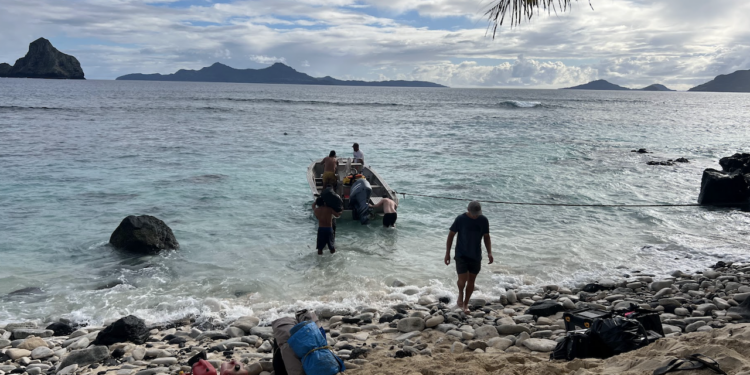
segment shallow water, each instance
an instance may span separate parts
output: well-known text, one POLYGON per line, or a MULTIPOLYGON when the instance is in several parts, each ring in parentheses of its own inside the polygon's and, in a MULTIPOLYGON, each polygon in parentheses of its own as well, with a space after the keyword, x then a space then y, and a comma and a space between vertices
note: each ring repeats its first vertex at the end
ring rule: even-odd
MULTIPOLYGON (((750 149, 750 98, 747 94, 542 90, 432 89, 107 81, 63 81, 0 79, 0 297, 0 323, 61 316, 96 325, 132 312, 154 323, 192 314, 210 317, 255 314, 267 320, 301 307, 379 305, 418 298, 390 285, 395 278, 420 288, 420 293, 454 297, 455 268, 442 264, 447 229, 467 202, 406 196, 401 202, 396 231, 349 222, 339 224, 336 255, 315 255, 315 224, 310 211, 311 197, 304 173, 311 159, 325 156, 332 149, 348 157, 353 142, 359 142, 368 161, 396 191, 453 197, 513 201, 604 204, 695 203, 704 167, 718 167, 718 158, 750 149), (129 214, 149 214, 161 218, 173 229, 182 249, 157 256, 133 256, 111 249, 106 243, 121 220, 129 214), (646 161, 686 157, 692 162, 671 167, 646 166, 646 161), (28 294, 7 296, 12 291, 29 287, 41 288, 28 294), (629 150, 644 147, 655 152, 643 156, 629 150)), ((747 259, 750 214, 738 210, 709 208, 575 208, 484 205, 493 240, 495 265, 483 264, 476 295, 492 296, 508 287, 529 287, 549 283, 569 285, 638 270, 662 275, 677 269, 700 269, 719 260, 747 259)))

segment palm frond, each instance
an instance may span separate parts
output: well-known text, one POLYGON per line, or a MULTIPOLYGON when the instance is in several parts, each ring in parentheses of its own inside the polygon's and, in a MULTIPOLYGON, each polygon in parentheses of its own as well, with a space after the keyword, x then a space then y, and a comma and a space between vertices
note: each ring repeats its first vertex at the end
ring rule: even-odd
POLYGON ((553 12, 557 13, 558 9, 564 12, 571 8, 571 0, 498 0, 485 14, 488 18, 490 24, 488 28, 492 29, 493 40, 494 39, 498 26, 502 26, 505 21, 507 16, 510 21, 511 27, 517 26, 525 17, 528 21, 537 13, 547 12, 549 14, 553 12))

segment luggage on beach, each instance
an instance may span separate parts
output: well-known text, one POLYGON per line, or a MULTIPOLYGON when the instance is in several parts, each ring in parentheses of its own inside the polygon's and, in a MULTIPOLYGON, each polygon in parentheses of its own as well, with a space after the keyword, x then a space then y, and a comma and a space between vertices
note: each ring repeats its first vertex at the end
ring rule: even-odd
POLYGON ((350 192, 350 204, 352 211, 352 216, 354 220, 359 220, 362 225, 365 225, 369 223, 370 209, 368 203, 371 196, 372 190, 370 183, 365 178, 359 178, 353 183, 350 192))
POLYGON ((569 332, 563 341, 559 342, 554 350, 550 355, 550 360, 565 360, 569 361, 578 358, 596 358, 598 354, 596 347, 592 345, 592 341, 588 334, 579 330, 580 331, 569 332))
POLYGON ((559 303, 555 301, 551 300, 541 300, 535 302, 526 310, 525 314, 540 317, 545 317, 549 316, 554 315, 559 312, 564 310, 564 307, 559 303))
POLYGON ((601 354, 605 355, 604 358, 634 350, 649 344, 648 334, 643 326, 636 319, 629 319, 617 316, 613 318, 596 319, 587 333, 592 339, 592 343, 594 347, 601 347, 606 349, 601 354))
POLYGON ((319 327, 314 322, 302 322, 294 326, 290 331, 291 336, 288 340, 288 344, 294 351, 297 357, 301 359, 305 374, 308 375, 334 375, 345 370, 345 368, 342 360, 334 355, 324 336, 322 335, 319 327))
POLYGON ((613 313, 596 309, 586 308, 575 310, 563 313, 563 318, 565 325, 565 329, 568 331, 573 331, 578 327, 586 329, 590 328, 594 320, 598 318, 610 318, 613 313))
POLYGON ((274 373, 277 375, 306 375, 302 363, 288 343, 291 333, 291 329, 297 324, 301 322, 313 322, 317 324, 318 320, 317 315, 313 312, 305 309, 297 311, 294 318, 288 317, 278 319, 272 322, 272 330, 274 338, 274 346, 273 359, 274 373))
POLYGON ((324 189, 321 193, 321 197, 324 201, 327 207, 331 208, 337 212, 343 212, 343 201, 341 197, 330 187, 324 189))

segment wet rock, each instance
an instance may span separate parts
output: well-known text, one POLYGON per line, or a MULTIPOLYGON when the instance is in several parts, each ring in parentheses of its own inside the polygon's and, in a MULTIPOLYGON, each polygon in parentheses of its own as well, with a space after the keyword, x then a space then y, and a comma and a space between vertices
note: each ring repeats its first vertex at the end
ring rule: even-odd
POLYGON ((76 364, 80 366, 85 366, 102 361, 108 358, 110 353, 106 346, 94 346, 89 348, 71 352, 60 362, 59 368, 64 368, 71 365, 76 364))
POLYGON ((413 318, 405 318, 398 321, 397 329, 401 332, 407 333, 405 332, 421 331, 425 329, 425 321, 421 318, 411 317, 413 318))
POLYGON ((512 290, 508 290, 506 293, 506 297, 508 301, 508 304, 514 304, 517 302, 517 298, 516 293, 512 290))
POLYGON ((700 194, 698 199, 698 203, 704 205, 723 204, 746 205, 750 196, 750 187, 747 180, 744 175, 739 173, 733 174, 728 174, 711 168, 704 170, 702 178, 700 194))
POLYGON ((125 218, 118 227, 112 234, 109 241, 114 247, 135 253, 150 254, 154 254, 164 250, 169 250, 178 249, 179 245, 171 229, 164 222, 157 218, 149 215, 135 216, 132 215, 125 218))
POLYGON ((666 288, 670 288, 671 290, 671 286, 675 283, 671 280, 660 280, 662 281, 658 281, 652 282, 649 286, 649 288, 653 291, 660 291, 666 288))
POLYGON ((72 327, 69 325, 64 323, 58 322, 54 323, 53 323, 46 327, 46 330, 52 330, 53 332, 53 336, 66 336, 70 334, 74 331, 72 327))
POLYGON ((116 321, 99 332, 93 345, 110 345, 123 342, 131 342, 139 345, 145 343, 150 336, 150 331, 146 326, 143 320, 133 315, 129 315, 116 321))
POLYGON ((12 337, 15 339, 24 339, 31 336, 35 336, 41 338, 45 338, 53 336, 54 332, 52 330, 40 329, 23 328, 19 328, 12 331, 13 333, 12 337))
POLYGON ((237 327, 241 329, 245 332, 249 334, 253 327, 257 327, 260 321, 259 318, 252 316, 244 316, 239 318, 234 322, 232 324, 233 327, 237 327))
POLYGON ((425 295, 420 297, 417 303, 420 305, 424 306, 431 305, 437 303, 437 301, 434 296, 429 295, 425 295))

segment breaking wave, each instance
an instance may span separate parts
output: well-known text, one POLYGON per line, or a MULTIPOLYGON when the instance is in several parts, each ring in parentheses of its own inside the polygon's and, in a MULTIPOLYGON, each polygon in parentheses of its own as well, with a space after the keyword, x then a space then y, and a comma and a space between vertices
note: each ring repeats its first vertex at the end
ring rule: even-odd
POLYGON ((525 101, 507 100, 509 101, 504 101, 498 104, 500 107, 513 108, 534 108, 541 107, 544 105, 540 102, 529 101, 525 101))

